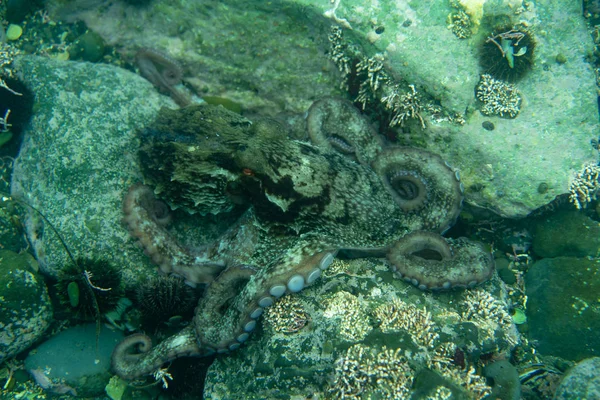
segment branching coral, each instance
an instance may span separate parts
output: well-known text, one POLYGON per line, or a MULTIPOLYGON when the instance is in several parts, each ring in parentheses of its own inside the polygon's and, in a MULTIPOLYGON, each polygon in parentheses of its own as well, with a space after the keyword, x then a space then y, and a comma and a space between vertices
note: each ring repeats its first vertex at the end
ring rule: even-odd
POLYGON ((447 27, 460 39, 465 39, 471 37, 472 33, 472 22, 470 16, 464 11, 460 9, 457 9, 448 15, 449 26, 447 27))
POLYGON ((454 355, 457 349, 456 344, 452 343, 446 342, 436 348, 428 366, 439 373, 446 378, 465 389, 474 396, 475 399, 482 399, 491 393, 491 388, 487 384, 485 378, 476 374, 474 366, 464 366, 457 365, 454 361, 454 355))
POLYGON ((299 331, 305 327, 310 320, 310 318, 303 304, 297 297, 289 296, 285 296, 278 302, 265 310, 264 317, 264 322, 275 331, 281 333, 294 333, 299 331))
POLYGON ((413 372, 405 357, 401 355, 400 349, 391 350, 384 347, 380 350, 359 344, 349 348, 345 355, 336 360, 334 382, 330 390, 334 399, 350 399, 377 398, 384 398, 401 399, 408 397, 413 378, 413 372))
POLYGON ((389 126, 404 125, 405 121, 412 119, 419 120, 422 128, 425 129, 425 122, 420 113, 422 110, 421 101, 414 85, 410 84, 408 93, 400 94, 397 85, 389 90, 387 95, 383 96, 381 100, 385 107, 392 112, 392 116, 389 126))
POLYGON ((484 115, 498 115, 502 117, 515 118, 520 111, 521 97, 514 85, 509 84, 493 78, 492 75, 484 74, 476 88, 476 98, 483 103, 481 111, 484 115))
POLYGON ((491 337, 494 337, 494 333, 499 327, 504 332, 506 340, 511 347, 517 344, 519 340, 513 320, 507 310, 507 305, 493 297, 490 293, 482 289, 476 289, 465 293, 467 294, 462 304, 464 308, 462 316, 465 320, 474 322, 491 337))
POLYGON ((434 343, 439 337, 434 324, 431 318, 431 313, 425 309, 421 309, 411 304, 406 303, 398 299, 394 299, 392 302, 382 305, 375 309, 375 315, 380 324, 380 329, 384 332, 388 332, 398 330, 403 330, 409 333, 416 344, 427 347, 433 347, 434 343))
POLYGON ((414 84, 408 85, 405 90, 389 75, 384 66, 385 59, 383 54, 377 53, 371 57, 367 57, 357 50, 350 47, 343 42, 342 32, 339 27, 333 27, 329 37, 331 58, 337 66, 342 76, 342 88, 348 88, 350 80, 356 80, 358 84, 358 91, 355 100, 365 110, 370 103, 382 107, 385 112, 390 114, 389 120, 389 126, 403 126, 408 120, 418 120, 422 128, 425 128, 425 121, 421 114, 423 109, 420 97, 414 84))
POLYGON ((569 201, 574 204, 577 209, 583 208, 590 202, 596 199, 597 192, 600 188, 600 183, 599 179, 600 175, 600 166, 596 165, 587 165, 579 172, 576 175, 570 186, 570 190, 569 201))
POLYGON ((346 291, 342 291, 337 293, 332 297, 328 299, 324 302, 325 307, 324 316, 327 318, 334 318, 339 320, 338 327, 340 335, 347 341, 358 341, 364 339, 372 329, 364 311, 364 307, 356 297, 346 291))

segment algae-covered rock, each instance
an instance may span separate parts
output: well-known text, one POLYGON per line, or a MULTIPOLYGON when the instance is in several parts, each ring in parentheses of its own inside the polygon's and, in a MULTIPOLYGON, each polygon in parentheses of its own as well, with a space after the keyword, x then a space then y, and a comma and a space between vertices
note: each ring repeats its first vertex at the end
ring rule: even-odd
POLYGON ((0 250, 0 363, 26 349, 41 337, 50 324, 53 314, 45 283, 37 273, 37 262, 27 253, 19 254, 6 250, 0 250))
POLYGON ((122 332, 102 328, 98 340, 98 345, 96 349, 96 324, 89 324, 73 327, 61 332, 40 345, 35 352, 31 352, 25 361, 25 366, 41 387, 54 393, 62 394, 66 393, 82 397, 97 396, 103 394, 112 375, 110 371, 110 357, 114 348, 123 338, 122 332))
POLYGON ((499 360, 490 364, 485 367, 485 376, 492 379, 494 383, 491 398, 509 400, 521 400, 521 385, 519 379, 519 373, 516 367, 506 360, 499 360))
POLYGON ((91 30, 102 36, 107 45, 117 45, 122 52, 133 55, 140 48, 153 48, 185 65, 185 82, 200 95, 208 95, 210 100, 220 97, 238 108, 273 115, 282 110, 306 111, 314 99, 341 93, 336 76, 330 73, 336 69, 326 58, 328 22, 311 8, 285 1, 255 3, 244 0, 219 1, 215 3, 201 2, 176 2, 163 0, 149 2, 145 7, 126 7, 123 2, 115 2, 99 7, 81 3, 76 8, 60 1, 53 1, 49 14, 58 16, 68 14, 69 19, 82 19, 91 30), (143 20, 143 34, 139 29, 143 20))
MULTIPOLYGON (((0 201, 0 242, 2 245, 2 249, 9 250, 19 253, 27 248, 27 244, 23 234, 18 215, 18 209, 13 202, 9 201, 4 202, 0 201)), ((0 187, 0 198, 2 195, 2 187, 0 187)), ((1 171, 0 172, 0 178, 3 178, 1 171)))
POLYGON ((92 31, 87 31, 76 40, 73 46, 69 51, 70 57, 72 59, 79 59, 90 62, 97 62, 101 60, 105 50, 104 40, 99 35, 92 31))
POLYGON ((526 284, 528 300, 527 307, 527 314, 529 321, 530 338, 536 341, 536 347, 540 353, 577 361, 588 357, 600 355, 600 317, 598 310, 598 293, 600 293, 600 260, 565 257, 559 257, 551 259, 544 259, 532 265, 526 275, 526 284))
MULTIPOLYGON (((173 104, 169 98, 159 95, 148 81, 131 72, 108 65, 54 60, 47 58, 24 56, 15 60, 14 64, 20 78, 35 95, 36 101, 34 116, 25 131, 21 150, 15 162, 12 180, 12 193, 14 197, 25 200, 42 212, 60 233, 74 255, 105 259, 116 266, 128 265, 123 270, 126 279, 134 278, 150 265, 147 259, 134 245, 127 230, 120 224, 122 213, 122 200, 126 189, 141 178, 137 160, 138 142, 135 135, 137 129, 152 121, 155 114, 161 106, 173 104)), ((64 248, 54 233, 37 214, 28 209, 24 225, 34 252, 44 273, 56 277, 60 269, 69 262, 64 248)))
POLYGON ((209 369, 205 384, 204 399, 225 399, 233 393, 243 393, 246 399, 337 398, 360 392, 367 398, 424 398, 442 393, 461 399, 486 395, 491 391, 484 378, 468 368, 477 362, 483 353, 494 351, 508 352, 519 340, 504 300, 502 285, 497 277, 475 289, 427 294, 394 277, 380 260, 341 261, 336 259, 326 274, 314 285, 298 293, 285 297, 264 312, 260 327, 244 346, 227 357, 218 357, 209 369), (457 352, 465 355, 465 368, 456 365, 451 361, 457 352), (471 392, 461 387, 467 379, 472 379, 471 392))
POLYGON ((589 359, 583 360, 570 370, 567 373, 561 382, 554 396, 554 400, 592 399, 600 399, 600 357, 595 357, 589 359))
POLYGON ((600 224, 578 211, 573 210, 569 211, 562 211, 544 218, 536 224, 533 245, 533 249, 536 254, 541 257, 573 256, 574 257, 597 256, 600 250, 600 224))

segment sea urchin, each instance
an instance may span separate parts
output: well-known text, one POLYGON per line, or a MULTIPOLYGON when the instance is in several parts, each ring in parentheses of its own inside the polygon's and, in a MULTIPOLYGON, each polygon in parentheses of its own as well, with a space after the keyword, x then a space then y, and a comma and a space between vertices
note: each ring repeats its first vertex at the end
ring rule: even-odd
POLYGON ((525 75, 533 66, 534 58, 535 42, 530 32, 520 27, 505 26, 494 30, 483 42, 481 48, 480 61, 480 65, 483 69, 483 73, 488 74, 495 78, 509 82, 513 82, 517 81, 525 75))

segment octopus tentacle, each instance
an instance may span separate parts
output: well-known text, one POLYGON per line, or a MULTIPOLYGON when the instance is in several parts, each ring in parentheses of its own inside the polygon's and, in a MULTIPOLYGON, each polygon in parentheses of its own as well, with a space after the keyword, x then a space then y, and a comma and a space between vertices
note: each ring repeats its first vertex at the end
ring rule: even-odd
MULTIPOLYGON (((320 276, 322 271, 329 267, 334 258, 335 251, 323 251, 315 254, 300 256, 294 260, 293 268, 288 264, 283 264, 264 270, 257 274, 252 276, 248 282, 232 300, 226 309, 221 308, 222 302, 214 300, 215 292, 221 292, 220 278, 216 280, 211 291, 210 287, 205 296, 199 303, 194 320, 194 324, 199 343, 204 347, 211 348, 220 353, 235 350, 248 339, 251 333, 255 329, 257 319, 261 316, 265 308, 270 306, 282 296, 287 293, 294 293, 315 282, 320 276)), ((222 282, 225 286, 231 279, 226 279, 222 282)))
POLYGON ((210 349, 203 349, 198 346, 194 331, 191 327, 186 327, 178 333, 166 339, 156 346, 152 347, 151 339, 147 335, 140 333, 134 334, 127 337, 114 348, 112 355, 112 369, 116 374, 125 379, 134 379, 153 372, 158 369, 161 365, 180 357, 191 356, 207 356, 213 353, 210 349))
POLYGON ((128 225, 131 234, 139 240, 146 253, 160 268, 165 273, 175 273, 181 275, 190 283, 207 283, 213 280, 216 275, 224 269, 226 263, 209 261, 208 251, 200 254, 191 254, 170 237, 164 226, 168 221, 168 208, 164 203, 155 198, 154 194, 148 186, 137 184, 129 189, 124 199, 123 211, 124 215, 124 222, 128 225))
POLYGON ((184 107, 190 104, 190 99, 174 87, 181 82, 183 75, 182 69, 178 62, 171 58, 152 49, 145 48, 139 50, 135 56, 135 61, 142 75, 158 88, 163 93, 170 94, 173 99, 179 106, 184 107))
POLYGON ((387 257, 391 265, 392 270, 405 280, 423 290, 444 290, 454 288, 472 287, 489 279, 494 270, 494 263, 490 253, 484 249, 482 245, 464 238, 456 239, 446 239, 437 233, 416 231, 407 235, 395 243, 389 251, 387 257))
POLYGON ((298 292, 315 281, 333 260, 335 252, 325 251, 306 257, 300 261, 299 267, 286 273, 282 271, 275 279, 268 279, 265 274, 253 283, 247 281, 257 278, 251 269, 242 267, 228 269, 215 280, 208 288, 204 298, 200 302, 192 325, 152 347, 150 337, 140 333, 128 336, 114 349, 112 356, 112 370, 123 379, 133 379, 153 372, 162 365, 179 357, 192 356, 209 356, 216 352, 223 353, 236 349, 248 339, 264 309, 269 306, 286 293, 298 292), (223 309, 241 282, 248 282, 237 296, 223 309), (228 298, 221 297, 224 292, 230 294, 228 298), (256 284, 262 289, 257 290, 256 284))
POLYGON ((208 287, 196 309, 194 321, 194 326, 195 332, 198 342, 214 351, 222 352, 226 350, 235 337, 235 332, 220 332, 227 339, 222 339, 218 342, 211 342, 206 338, 205 331, 210 331, 212 324, 219 321, 226 310, 231 308, 231 302, 248 283, 255 271, 249 267, 245 266, 228 268, 213 281, 208 287))
POLYGON ((423 218, 423 225, 420 229, 436 230, 443 232, 453 225, 462 207, 464 189, 459 174, 455 171, 437 155, 421 149, 402 147, 396 147, 384 150, 373 163, 373 168, 381 178, 384 185, 390 192, 396 203, 404 212, 411 213, 417 212, 423 218))

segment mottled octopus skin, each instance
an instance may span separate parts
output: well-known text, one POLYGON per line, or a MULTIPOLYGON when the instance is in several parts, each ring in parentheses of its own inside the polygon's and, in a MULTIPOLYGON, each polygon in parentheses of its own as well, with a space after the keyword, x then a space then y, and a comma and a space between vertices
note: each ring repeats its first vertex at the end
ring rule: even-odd
MULTIPOLYGON (((179 333, 153 348, 145 335, 135 334, 125 339, 113 352, 113 370, 119 375, 129 379, 152 373, 164 363, 182 356, 202 356, 234 350, 247 340, 263 310, 284 294, 298 291, 315 282, 341 249, 348 254, 373 251, 384 256, 394 243, 410 232, 426 230, 437 236, 454 222, 462 204, 462 190, 457 174, 437 156, 425 151, 405 148, 380 149, 372 167, 354 160, 366 160, 367 156, 350 157, 331 149, 323 149, 309 143, 288 139, 279 124, 268 120, 250 121, 221 107, 195 106, 177 110, 162 109, 155 124, 141 133, 140 157, 147 186, 137 185, 130 189, 124 201, 125 221, 146 252, 160 267, 163 272, 179 275, 191 283, 209 283, 205 294, 198 304, 193 323, 179 333), (182 247, 171 237, 156 210, 161 210, 153 193, 174 208, 181 208, 192 213, 223 215, 235 209, 245 210, 241 218, 216 240, 194 253, 182 247), (407 200, 411 201, 410 210, 402 204, 407 200), (411 171, 403 171, 403 162, 411 171), (416 197, 422 204, 413 204, 416 197)), ((359 151, 352 138, 339 138, 339 131, 335 136, 359 151)))

